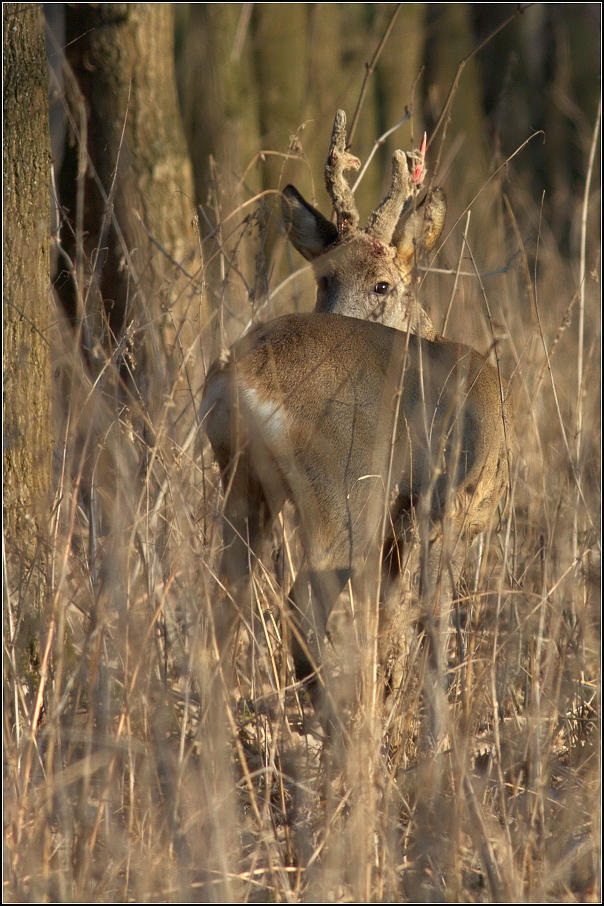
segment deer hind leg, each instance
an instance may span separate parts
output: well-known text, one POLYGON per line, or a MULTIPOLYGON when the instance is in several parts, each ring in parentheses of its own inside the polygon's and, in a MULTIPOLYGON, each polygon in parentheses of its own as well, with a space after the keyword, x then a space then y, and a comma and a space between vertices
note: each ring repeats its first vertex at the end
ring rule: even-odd
POLYGON ((326 632, 328 619, 335 602, 351 575, 350 564, 343 562, 337 563, 331 562, 333 551, 329 551, 329 558, 322 558, 322 562, 307 562, 300 571, 289 594, 290 612, 292 627, 292 653, 297 679, 308 681, 311 686, 322 664, 322 647, 326 632))
POLYGON ((352 559, 353 539, 345 503, 338 505, 333 495, 324 495, 329 502, 323 509, 319 503, 310 504, 313 495, 309 494, 304 505, 298 507, 305 553, 305 559, 289 594, 289 636, 296 678, 305 683, 320 721, 328 732, 338 724, 333 708, 328 703, 329 694, 323 650, 328 620, 335 602, 353 573, 352 559))
POLYGON ((386 710, 399 709, 399 698, 408 680, 411 653, 417 636, 417 625, 419 614, 418 590, 419 584, 419 544, 416 525, 411 511, 397 525, 396 535, 389 538, 384 546, 382 562, 382 590, 380 603, 378 649, 379 668, 383 676, 386 710))
POLYGON ((289 637, 296 679, 303 682, 309 694, 316 714, 327 736, 332 736, 341 725, 337 708, 334 703, 332 684, 326 672, 323 650, 328 618, 334 603, 352 573, 345 565, 315 564, 308 563, 299 573, 289 595, 289 637))
POLYGON ((453 518, 446 524, 437 524, 430 533, 426 532, 420 542, 420 573, 419 592, 420 624, 425 634, 427 653, 424 689, 427 701, 428 732, 433 745, 442 742, 447 730, 448 651, 452 625, 452 617, 463 560, 464 551, 458 525, 453 518))
POLYGON ((432 741, 442 739, 446 726, 446 702, 448 655, 452 611, 461 569, 463 548, 455 520, 451 518, 444 531, 441 521, 432 522, 429 515, 409 509, 402 512, 396 526, 396 537, 389 540, 384 550, 383 595, 380 614, 379 659, 384 676, 385 708, 390 717, 390 737, 395 748, 401 741, 401 721, 396 717, 401 698, 411 679, 409 672, 415 659, 413 652, 425 651, 426 659, 423 681, 428 733, 432 741))
POLYGON ((222 470, 222 480, 224 491, 222 522, 223 545, 220 572, 229 592, 229 600, 216 622, 219 645, 231 631, 242 607, 248 604, 251 573, 254 566, 262 557, 276 512, 281 508, 285 492, 275 476, 268 485, 247 455, 239 455, 234 464, 230 464, 222 470))

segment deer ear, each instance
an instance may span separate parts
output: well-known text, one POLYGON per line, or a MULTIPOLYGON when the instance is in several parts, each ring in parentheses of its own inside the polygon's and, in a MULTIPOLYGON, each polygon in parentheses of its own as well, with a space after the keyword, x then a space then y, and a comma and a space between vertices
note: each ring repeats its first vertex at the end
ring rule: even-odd
POLYGON ((322 254, 338 237, 337 227, 323 216, 317 209, 307 203, 293 185, 287 185, 283 192, 281 204, 283 217, 288 237, 296 249, 308 260, 312 260, 322 254))
POLYGON ((392 241, 397 249, 397 256, 406 265, 412 266, 415 256, 431 250, 440 236, 444 225, 447 207, 446 197, 444 191, 438 187, 427 195, 423 203, 405 219, 404 217, 399 221, 392 241))

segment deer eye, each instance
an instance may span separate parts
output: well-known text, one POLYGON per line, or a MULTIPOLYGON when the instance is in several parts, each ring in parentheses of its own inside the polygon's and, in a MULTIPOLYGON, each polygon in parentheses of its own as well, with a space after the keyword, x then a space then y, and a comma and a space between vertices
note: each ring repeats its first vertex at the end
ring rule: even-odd
POLYGON ((376 294, 383 295, 387 294, 390 290, 390 284, 385 281, 380 281, 374 286, 373 290, 376 294))

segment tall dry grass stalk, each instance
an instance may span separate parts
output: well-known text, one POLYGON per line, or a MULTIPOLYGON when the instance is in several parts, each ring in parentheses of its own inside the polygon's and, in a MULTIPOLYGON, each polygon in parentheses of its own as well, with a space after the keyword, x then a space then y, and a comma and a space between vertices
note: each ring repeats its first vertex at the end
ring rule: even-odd
MULTIPOLYGON (((288 511, 275 532, 275 557, 258 565, 228 658, 215 645, 215 622, 232 603, 219 578, 221 492, 218 473, 194 414, 204 376, 197 372, 188 408, 175 427, 173 387, 151 386, 155 415, 124 403, 112 360, 97 363, 95 374, 83 366, 68 329, 57 331, 57 488, 51 523, 52 574, 38 677, 22 675, 15 654, 27 589, 5 587, 4 829, 4 894, 6 901, 498 901, 597 901, 599 897, 600 771, 599 746, 600 336, 597 215, 591 190, 570 214, 581 243, 563 258, 539 217, 539 202, 511 180, 512 189, 489 237, 473 236, 466 216, 450 234, 438 264, 450 274, 428 274, 421 297, 439 323, 449 299, 448 336, 494 350, 516 396, 517 417, 507 504, 468 555, 448 649, 441 737, 430 739, 425 721, 426 650, 408 597, 394 601, 402 643, 386 696, 376 640, 377 597, 369 577, 364 595, 344 594, 331 621, 326 656, 346 729, 339 747, 324 748, 305 695, 293 682, 283 635, 284 593, 296 568, 299 542, 288 511), (530 227, 539 242, 529 246, 523 238, 530 227)), ((224 285, 211 288, 224 305, 216 320, 247 319, 253 312, 229 310, 226 284, 236 277, 232 259, 223 259, 224 285)), ((263 304, 262 319, 295 307, 295 279, 263 304)))

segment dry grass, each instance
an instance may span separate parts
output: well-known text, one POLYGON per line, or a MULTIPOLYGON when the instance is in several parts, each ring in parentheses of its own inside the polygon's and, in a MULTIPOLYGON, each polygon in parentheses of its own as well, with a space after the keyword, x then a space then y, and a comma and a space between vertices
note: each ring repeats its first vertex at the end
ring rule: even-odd
MULTIPOLYGON (((444 739, 431 746, 422 718, 424 645, 411 626, 396 689, 384 701, 367 616, 372 602, 342 596, 325 649, 348 728, 342 747, 324 751, 305 697, 293 684, 279 619, 298 544, 288 513, 275 539, 279 556, 258 566, 235 646, 222 659, 214 643, 214 619, 229 599, 216 574, 221 542, 219 477, 193 413, 203 372, 180 422, 175 424, 175 388, 150 388, 160 402, 153 413, 116 407, 110 364, 95 383, 68 347, 56 349, 66 407, 58 419, 57 489, 51 528, 50 593, 38 677, 26 677, 17 668, 20 620, 28 589, 6 587, 4 748, 5 901, 385 901, 416 900, 586 902, 600 899, 599 600, 600 355, 597 215, 589 208, 585 238, 564 258, 539 223, 538 204, 519 188, 488 240, 492 258, 502 269, 506 246, 515 255, 513 268, 483 281, 472 275, 472 256, 486 271, 487 243, 469 238, 447 333, 486 349, 492 340, 484 305, 493 312, 502 372, 511 380, 518 411, 508 501, 492 528, 468 554, 456 630, 450 642, 444 739), (537 223, 538 250, 519 239, 528 222, 537 223), (588 265, 583 284, 579 273, 582 253, 588 265)), ((422 294, 438 322, 456 277, 430 275, 422 294)), ((464 222, 450 235, 441 263, 459 261, 464 222)), ((263 309, 262 319, 295 304, 283 292, 263 309)), ((577 237, 586 208, 579 198, 571 215, 577 237)), ((248 314, 223 310, 226 327, 248 314)), ((215 298, 225 298, 224 286, 214 285, 215 298)))

